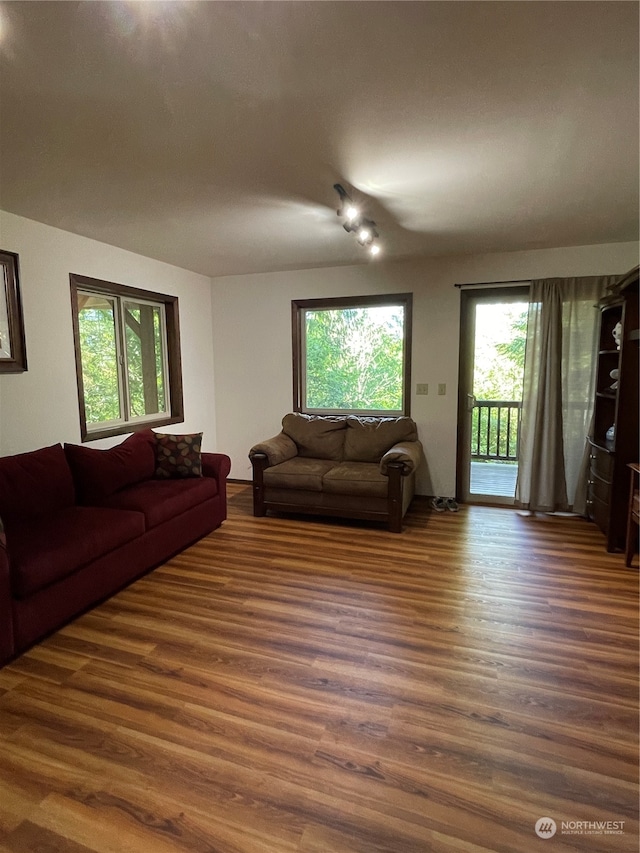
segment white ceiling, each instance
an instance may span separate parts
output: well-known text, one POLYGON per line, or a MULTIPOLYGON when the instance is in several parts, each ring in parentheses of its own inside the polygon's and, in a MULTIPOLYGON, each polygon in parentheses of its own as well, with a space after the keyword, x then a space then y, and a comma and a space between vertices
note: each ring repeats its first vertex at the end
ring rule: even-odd
POLYGON ((637 2, 282 2, 126 2, 0 2, 0 208, 211 276, 373 261, 340 226, 334 182, 341 181, 378 224, 386 257, 439 255, 624 241, 638 239, 638 6, 637 2))

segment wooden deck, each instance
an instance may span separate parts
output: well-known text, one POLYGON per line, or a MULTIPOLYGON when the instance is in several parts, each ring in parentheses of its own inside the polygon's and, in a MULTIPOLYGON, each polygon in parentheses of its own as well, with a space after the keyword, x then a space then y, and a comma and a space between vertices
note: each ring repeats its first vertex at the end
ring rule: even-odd
POLYGON ((471 495, 487 495, 514 498, 515 490, 518 467, 517 463, 493 462, 471 462, 470 491, 471 495))

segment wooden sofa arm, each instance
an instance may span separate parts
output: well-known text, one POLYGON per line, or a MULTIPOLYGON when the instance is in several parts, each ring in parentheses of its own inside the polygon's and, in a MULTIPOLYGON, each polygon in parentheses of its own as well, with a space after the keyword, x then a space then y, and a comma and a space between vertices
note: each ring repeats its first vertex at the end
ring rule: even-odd
POLYGON ((293 440, 283 432, 254 446, 248 451, 253 471, 253 517, 264 517, 266 513, 264 497, 264 481, 263 474, 265 469, 297 456, 298 450, 297 446, 293 440))
POLYGON ((402 527, 403 492, 402 479, 405 476, 402 462, 389 462, 386 467, 386 471, 384 472, 389 479, 388 488, 388 528, 390 532, 397 533, 402 533, 402 527))
POLYGON ((256 452, 252 449, 250 456, 253 472, 253 513, 254 517, 264 517, 266 514, 266 508, 264 498, 264 470, 270 466, 269 460, 266 453, 256 452))

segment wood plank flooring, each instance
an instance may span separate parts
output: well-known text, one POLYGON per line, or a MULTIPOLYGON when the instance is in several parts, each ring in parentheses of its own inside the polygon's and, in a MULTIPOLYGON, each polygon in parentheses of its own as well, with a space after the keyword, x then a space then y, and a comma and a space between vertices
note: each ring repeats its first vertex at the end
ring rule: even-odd
POLYGON ((230 486, 230 518, 218 531, 45 641, 0 672, 0 850, 7 853, 439 853, 638 850, 638 571, 624 568, 623 554, 607 554, 597 527, 579 519, 522 516, 512 510, 468 506, 456 514, 431 512, 426 502, 415 501, 401 536, 370 525, 280 517, 252 518, 249 486, 230 486), (540 817, 552 817, 558 830, 552 839, 539 839, 533 828, 540 817))

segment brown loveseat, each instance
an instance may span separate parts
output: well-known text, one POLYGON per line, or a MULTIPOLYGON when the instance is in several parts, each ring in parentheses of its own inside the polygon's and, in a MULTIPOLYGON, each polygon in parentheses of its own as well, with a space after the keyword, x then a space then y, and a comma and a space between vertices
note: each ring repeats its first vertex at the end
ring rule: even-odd
POLYGON ((401 533, 404 516, 415 492, 415 472, 423 456, 415 422, 409 417, 389 418, 381 417, 325 416, 290 413, 283 418, 281 433, 252 447, 249 454, 253 468, 254 516, 264 516, 268 510, 333 516, 385 522, 391 532, 401 533))

